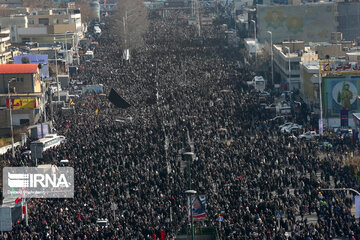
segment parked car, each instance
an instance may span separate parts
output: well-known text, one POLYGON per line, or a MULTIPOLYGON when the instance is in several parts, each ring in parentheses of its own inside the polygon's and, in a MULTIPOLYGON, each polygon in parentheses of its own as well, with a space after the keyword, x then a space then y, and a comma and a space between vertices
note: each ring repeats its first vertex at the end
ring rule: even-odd
POLYGON ((287 128, 293 126, 297 126, 301 128, 302 126, 298 124, 290 122, 287 122, 279 126, 279 128, 280 130, 284 128, 287 128))
POLYGON ((281 129, 280 132, 285 133, 293 133, 303 128, 302 127, 302 126, 297 124, 293 124, 295 125, 288 126, 281 129))
POLYGON ((310 140, 315 138, 320 136, 318 135, 320 134, 318 134, 314 131, 309 131, 305 133, 300 135, 299 138, 302 139, 310 140))

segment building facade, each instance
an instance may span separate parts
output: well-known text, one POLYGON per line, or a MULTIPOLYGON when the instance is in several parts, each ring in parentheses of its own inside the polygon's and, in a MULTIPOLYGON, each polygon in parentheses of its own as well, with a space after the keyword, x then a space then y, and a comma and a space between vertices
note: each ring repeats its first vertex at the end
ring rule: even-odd
POLYGON ((10 49, 11 44, 10 41, 10 30, 6 28, 1 28, 0 26, 0 64, 4 64, 8 63, 11 57, 12 57, 10 49))
POLYGON ((280 45, 273 45, 274 63, 274 72, 278 79, 282 85, 286 85, 286 89, 293 91, 294 90, 300 90, 301 86, 300 73, 300 62, 317 60, 318 58, 317 54, 308 47, 305 47, 304 42, 300 41, 295 41, 293 42, 285 42, 280 45))
POLYGON ((10 128, 10 114, 9 107, 11 102, 12 110, 13 126, 26 126, 35 124, 39 119, 43 110, 43 92, 44 88, 40 78, 40 72, 37 64, 2 64, 0 67, 0 122, 3 123, 0 128, 10 128), (10 102, 9 99, 9 90, 10 92, 10 102), (9 88, 7 87, 9 82, 9 88))

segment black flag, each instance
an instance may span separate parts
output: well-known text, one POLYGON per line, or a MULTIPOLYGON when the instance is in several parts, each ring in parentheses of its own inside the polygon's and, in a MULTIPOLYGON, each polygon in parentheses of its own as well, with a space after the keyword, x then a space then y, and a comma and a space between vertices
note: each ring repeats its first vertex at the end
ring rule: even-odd
POLYGON ((121 108, 127 108, 131 106, 128 102, 127 102, 112 88, 111 90, 108 98, 110 102, 112 102, 116 107, 121 108))

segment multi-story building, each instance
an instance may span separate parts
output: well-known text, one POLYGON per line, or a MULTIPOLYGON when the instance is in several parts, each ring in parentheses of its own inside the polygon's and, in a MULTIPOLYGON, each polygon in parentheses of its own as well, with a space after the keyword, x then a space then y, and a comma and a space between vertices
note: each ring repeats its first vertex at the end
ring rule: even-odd
POLYGON ((10 128, 9 94, 9 90, 12 108, 12 117, 14 126, 33 125, 38 121, 43 111, 43 90, 38 64, 0 64, 0 116, 1 128, 10 128), (9 82, 9 88, 7 87, 9 82))
POLYGON ((10 48, 11 44, 10 41, 10 30, 6 28, 1 28, 0 26, 0 64, 4 64, 8 63, 12 55, 11 54, 10 48))
POLYGON ((280 45, 274 44, 273 46, 274 62, 274 72, 277 77, 274 79, 283 85, 286 85, 288 90, 300 90, 300 62, 311 61, 317 60, 318 58, 317 54, 308 47, 305 47, 305 43, 302 41, 295 41, 291 42, 284 42, 280 45))
POLYGON ((12 9, 8 10, 11 12, 6 12, 2 15, 1 22, 1 26, 6 27, 11 29, 11 40, 16 43, 33 42, 52 44, 56 42, 68 43, 74 45, 75 42, 82 37, 82 26, 80 9, 76 8, 47 9, 45 10, 40 9, 16 8, 16 12, 12 9))

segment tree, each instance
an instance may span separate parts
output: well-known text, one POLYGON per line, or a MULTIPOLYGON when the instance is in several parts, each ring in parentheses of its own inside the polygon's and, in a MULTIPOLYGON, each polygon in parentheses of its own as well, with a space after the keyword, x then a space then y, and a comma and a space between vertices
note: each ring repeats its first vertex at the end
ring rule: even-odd
POLYGON ((123 0, 118 2, 118 8, 114 16, 115 20, 112 26, 115 32, 119 33, 120 37, 120 44, 123 49, 127 49, 131 50, 138 47, 142 46, 144 43, 143 36, 148 28, 148 14, 147 9, 142 0, 123 0))
POLYGON ((84 0, 78 0, 80 1, 76 1, 75 4, 77 8, 80 8, 81 15, 81 19, 83 23, 87 23, 91 21, 94 17, 92 13, 92 11, 90 5, 90 1, 84 0))

